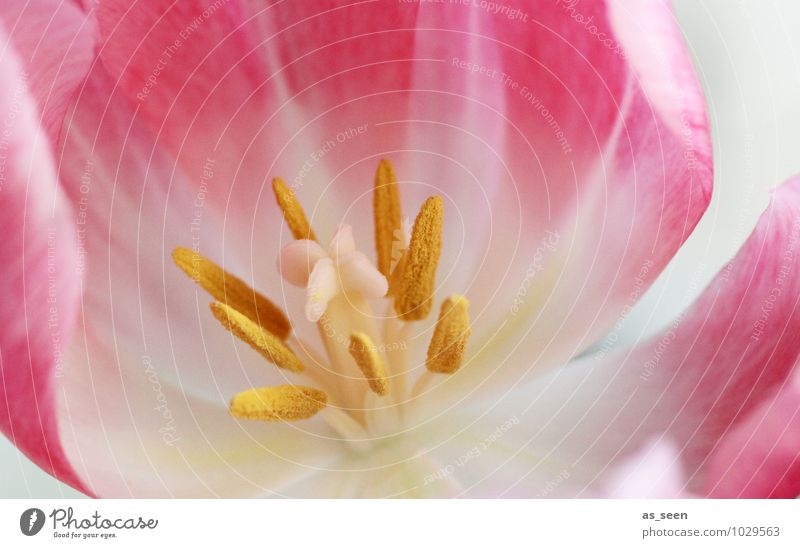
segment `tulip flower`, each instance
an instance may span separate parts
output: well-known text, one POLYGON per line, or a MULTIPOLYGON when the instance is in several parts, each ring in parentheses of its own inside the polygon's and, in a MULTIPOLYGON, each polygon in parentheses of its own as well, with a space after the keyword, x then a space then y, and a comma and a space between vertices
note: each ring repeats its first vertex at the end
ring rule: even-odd
POLYGON ((704 98, 670 5, 662 0, 507 1, 500 10, 481 2, 338 1, 247 3, 234 0, 128 2, 100 0, 83 4, 41 1, 0 11, 7 45, 0 59, 5 85, 0 90, 0 113, 9 129, 0 140, 3 282, 0 429, 36 464, 62 481, 96 497, 448 497, 709 496, 797 496, 800 488, 792 369, 800 353, 799 179, 778 186, 748 241, 691 306, 653 338, 628 349, 613 345, 631 310, 685 242, 706 210, 712 192, 712 146, 704 98), (730 469, 758 473, 751 485, 730 469))

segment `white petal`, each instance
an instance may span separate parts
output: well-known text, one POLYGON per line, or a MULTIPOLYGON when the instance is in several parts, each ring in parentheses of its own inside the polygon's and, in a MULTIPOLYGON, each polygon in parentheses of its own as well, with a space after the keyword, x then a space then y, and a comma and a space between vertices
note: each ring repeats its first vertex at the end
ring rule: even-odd
MULTIPOLYGON (((328 438, 335 435, 320 418, 290 423, 270 423, 236 420, 228 414, 227 403, 232 394, 222 393, 206 400, 170 383, 163 364, 131 354, 119 355, 101 340, 89 338, 86 345, 74 344, 68 356, 69 372, 62 381, 59 405, 60 425, 65 448, 78 473, 97 496, 147 498, 178 497, 253 497, 280 496, 291 485, 342 457, 345 447, 328 438)), ((87 333, 79 332, 77 341, 83 341, 87 333)))
POLYGON ((440 464, 426 455, 413 452, 411 445, 415 442, 413 437, 405 443, 398 438, 393 441, 386 439, 382 442, 381 447, 367 454, 349 456, 329 465, 321 467, 312 475, 282 491, 286 496, 293 497, 324 498, 451 498, 463 492, 455 478, 448 478, 442 481, 431 481, 430 477, 440 468, 440 464))
MULTIPOLYGON (((207 309, 211 298, 175 267, 169 254, 175 246, 193 244, 193 220, 200 218, 200 250, 250 284, 263 280, 222 252, 222 228, 211 213, 198 206, 199 190, 176 168, 173 160, 154 146, 155 140, 113 91, 114 81, 102 83, 90 77, 66 134, 60 180, 74 202, 74 215, 81 228, 79 240, 86 269, 79 317, 59 316, 60 323, 73 322, 79 329, 70 339, 57 380, 59 430, 68 459, 92 492, 100 496, 139 497, 263 495, 310 472, 309 468, 334 457, 336 450, 315 435, 328 429, 314 420, 280 427, 232 420, 226 410, 228 401, 236 392, 257 386, 295 382, 221 327, 207 309)), ((270 257, 269 270, 275 280, 274 255, 270 257)))

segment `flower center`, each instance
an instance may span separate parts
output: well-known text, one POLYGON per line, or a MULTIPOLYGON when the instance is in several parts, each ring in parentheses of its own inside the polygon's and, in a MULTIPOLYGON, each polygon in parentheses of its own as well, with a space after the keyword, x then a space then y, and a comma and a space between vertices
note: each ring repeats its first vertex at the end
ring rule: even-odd
POLYGON ((345 440, 358 447, 369 447, 369 440, 398 430, 403 422, 402 404, 422 396, 424 387, 437 375, 451 375, 461 367, 470 330, 467 298, 456 294, 444 300, 428 347, 424 372, 408 363, 407 347, 415 322, 428 316, 433 306, 437 268, 441 252, 444 210, 442 198, 433 195, 422 204, 409 237, 403 226, 399 189, 391 162, 382 159, 376 172, 374 188, 374 223, 377 265, 356 249, 352 228, 341 224, 326 250, 321 246, 293 192, 278 177, 272 182, 276 200, 295 239, 281 251, 278 264, 281 275, 291 284, 306 289, 305 317, 317 325, 327 356, 316 357, 312 347, 291 333, 291 324, 280 308, 247 284, 198 253, 185 248, 176 248, 173 253, 175 264, 212 296, 211 313, 226 329, 288 375, 296 376, 302 383, 250 389, 233 396, 229 413, 236 418, 269 421, 298 421, 319 415, 345 440), (387 307, 387 313, 379 317, 372 312, 375 305, 387 307))

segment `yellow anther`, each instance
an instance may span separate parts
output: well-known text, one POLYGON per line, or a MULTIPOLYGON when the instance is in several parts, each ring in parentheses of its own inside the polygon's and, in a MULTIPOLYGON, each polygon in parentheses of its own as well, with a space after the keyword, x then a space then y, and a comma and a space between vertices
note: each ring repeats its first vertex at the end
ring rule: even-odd
POLYGON ((402 288, 402 284, 404 283, 404 277, 408 256, 407 250, 403 250, 396 263, 393 270, 388 278, 388 283, 389 287, 387 295, 391 297, 396 295, 401 291, 397 288, 402 288))
POLYGON ((384 158, 379 164, 375 176, 373 201, 374 209, 375 239, 376 245, 378 270, 389 279, 392 272, 393 253, 399 243, 404 245, 405 242, 398 242, 398 234, 402 234, 401 206, 397 181, 391 162, 384 158))
POLYGON ((429 313, 433 303, 432 298, 435 287, 435 278, 442 247, 443 201, 438 195, 427 199, 416 218, 413 228, 411 240, 403 267, 402 282, 396 290, 395 309, 402 320, 409 321, 424 319, 429 313))
POLYGON ((381 396, 386 395, 389 391, 389 387, 384 365, 378 353, 377 348, 369 336, 361 332, 356 332, 350 335, 349 351, 364 375, 371 390, 381 396))
POLYGON ((325 407, 327 403, 327 396, 325 392, 314 388, 298 385, 280 385, 280 386, 256 388, 242 392, 233 397, 230 404, 230 414, 237 418, 250 419, 268 421, 293 421, 311 418, 325 407))
POLYGON ((432 372, 450 374, 455 373, 462 364, 466 345, 471 332, 469 324, 468 301, 464 296, 454 295, 445 300, 442 304, 439 317, 431 340, 428 348, 426 364, 427 369, 432 372))
POLYGON ((294 193, 285 183, 281 178, 277 177, 272 180, 273 189, 277 202, 290 229, 295 239, 308 239, 316 241, 316 237, 311 227, 301 206, 294 193))
POLYGON ((212 312, 216 319, 227 329, 237 337, 249 345, 266 359, 279 367, 295 372, 303 372, 303 365, 294 353, 278 338, 233 308, 220 302, 213 302, 210 306, 212 312))
POLYGON ((229 273, 207 258, 189 249, 182 247, 178 247, 173 251, 172 256, 175 263, 182 270, 194 281, 209 293, 216 300, 228 304, 254 322, 262 326, 281 339, 286 339, 291 331, 290 322, 283 312, 274 304, 249 286, 239 278, 229 273))

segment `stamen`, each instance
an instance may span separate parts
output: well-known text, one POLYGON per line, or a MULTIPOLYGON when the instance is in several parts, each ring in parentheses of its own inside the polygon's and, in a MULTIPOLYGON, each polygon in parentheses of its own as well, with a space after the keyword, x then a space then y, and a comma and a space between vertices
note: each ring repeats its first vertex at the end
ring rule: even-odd
POLYGON ((382 158, 376 172, 374 186, 374 214, 375 236, 378 270, 389 279, 392 272, 392 258, 397 235, 402 232, 401 207, 397 181, 391 162, 382 158))
POLYGON ((454 295, 445 300, 442 304, 438 321, 428 348, 426 366, 429 371, 436 373, 452 374, 456 372, 462 364, 466 344, 471 332, 469 325, 468 307, 469 303, 465 297, 458 295, 454 295))
POLYGON ((212 302, 210 306, 212 313, 222 325, 237 337, 248 344, 270 362, 282 368, 295 372, 300 372, 304 369, 302 364, 295 354, 278 338, 233 308, 221 302, 212 302))
POLYGON ((435 278, 442 247, 443 203, 441 196, 434 196, 427 199, 416 218, 403 272, 402 282, 399 286, 395 302, 395 310, 404 321, 423 320, 429 313, 433 305, 432 297, 435 286, 435 278))
POLYGON ((281 178, 277 177, 272 180, 273 189, 277 202, 290 229, 295 239, 307 239, 316 241, 316 237, 310 225, 302 208, 293 191, 289 188, 281 178))
POLYGON ((281 339, 286 339, 291 331, 291 326, 287 317, 278 307, 265 297, 250 287, 239 278, 229 273, 207 258, 187 248, 177 246, 172 254, 175 264, 182 270, 194 281, 209 293, 215 300, 226 303, 254 322, 262 326, 281 339))
POLYGON ((369 336, 361 332, 356 332, 350 335, 349 351, 367 380, 369 386, 372 391, 381 396, 386 395, 389 390, 388 381, 384 365, 378 353, 377 348, 369 336))
POLYGON ((314 388, 298 385, 280 385, 280 386, 256 388, 239 393, 230 401, 230 414, 237 418, 250 419, 268 421, 293 421, 311 418, 327 405, 327 396, 325 392, 314 388))

